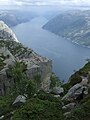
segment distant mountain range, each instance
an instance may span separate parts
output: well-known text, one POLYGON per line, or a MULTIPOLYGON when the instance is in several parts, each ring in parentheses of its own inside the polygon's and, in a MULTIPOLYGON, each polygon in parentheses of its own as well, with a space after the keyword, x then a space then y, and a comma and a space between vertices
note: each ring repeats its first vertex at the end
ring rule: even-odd
POLYGON ((30 20, 36 16, 36 14, 29 11, 22 11, 18 10, 14 11, 15 10, 9 11, 10 10, 6 11, 2 11, 1 9, 0 14, 0 20, 4 21, 9 27, 11 27, 21 23, 26 22, 30 20))
POLYGON ((86 11, 72 11, 74 12, 70 11, 62 14, 60 14, 52 19, 47 23, 43 26, 43 30, 44 29, 48 30, 60 36, 62 36, 69 39, 70 40, 75 43, 80 44, 87 47, 90 47, 90 11, 88 10, 86 11))

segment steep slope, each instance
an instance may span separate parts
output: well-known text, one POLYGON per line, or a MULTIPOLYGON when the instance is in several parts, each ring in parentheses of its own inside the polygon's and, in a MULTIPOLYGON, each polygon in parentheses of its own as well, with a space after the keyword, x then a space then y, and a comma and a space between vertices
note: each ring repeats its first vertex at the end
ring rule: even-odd
POLYGON ((62 98, 63 101, 64 99, 65 104, 62 108, 64 111, 65 120, 89 120, 90 118, 90 61, 88 61, 84 66, 84 67, 80 69, 80 70, 76 72, 72 75, 67 83, 63 85, 65 91, 65 95, 62 98))
POLYGON ((2 21, 0 21, 0 39, 2 39, 7 40, 5 39, 12 40, 18 42, 19 42, 16 37, 13 31, 2 21))
POLYGON ((1 39, 0 42, 0 119, 5 120, 11 119, 14 120, 66 120, 89 120, 90 118, 90 62, 88 59, 88 63, 82 68, 70 77, 69 81, 65 84, 60 84, 62 85, 58 87, 63 87, 64 89, 62 93, 60 95, 60 91, 58 94, 50 93, 49 89, 50 87, 51 81, 58 86, 58 84, 54 78, 54 76, 52 76, 52 81, 50 78, 52 70, 52 61, 39 55, 32 50, 24 46, 20 43, 10 39, 1 39), (81 94, 84 88, 84 92, 82 97, 80 99, 81 94))
POLYGON ((89 47, 90 47, 90 11, 80 11, 74 12, 76 11, 72 12, 71 11, 63 14, 61 14, 50 20, 47 24, 43 26, 43 30, 44 29, 48 30, 56 34, 64 37, 67 38, 73 42, 76 43, 89 47))
POLYGON ((7 11, 0 11, 0 20, 4 21, 8 26, 14 26, 18 24, 19 22, 20 24, 20 21, 16 15, 7 11))
POLYGON ((33 11, 33 13, 30 11, 16 10, 0 10, 0 20, 5 22, 9 27, 15 26, 21 23, 26 22, 32 19, 37 16, 33 11))
POLYGON ((8 78, 7 73, 8 68, 9 70, 9 66, 13 66, 14 64, 14 67, 16 63, 19 62, 21 66, 21 63, 24 63, 26 67, 27 66, 25 70, 25 74, 26 74, 28 79, 38 79, 39 84, 40 88, 38 89, 44 89, 42 90, 48 91, 50 86, 50 78, 52 70, 52 64, 51 60, 48 59, 39 55, 33 51, 34 50, 28 48, 24 46, 20 43, 18 41, 16 37, 15 36, 15 35, 9 27, 1 21, 0 24, 0 30, 1 28, 0 33, 0 94, 3 95, 4 95, 7 90, 12 84, 12 82, 9 82, 11 78, 8 78))
POLYGON ((15 107, 12 106, 12 102, 13 102, 15 98, 12 98, 12 96, 4 97, 0 99, 0 112, 2 116, 0 118, 7 119, 12 118, 12 120, 32 120, 69 120, 89 120, 90 118, 90 62, 88 62, 85 66, 74 74, 73 74, 68 83, 61 85, 65 88, 63 89, 67 89, 68 84, 70 84, 69 87, 68 92, 65 91, 61 96, 59 95, 57 96, 50 93, 46 93, 42 91, 40 91, 33 97, 27 98, 25 103, 20 106, 19 105, 19 104, 15 107), (79 102, 75 99, 77 95, 78 96, 81 95, 83 88, 85 88, 84 94, 82 99, 79 102), (76 77, 76 75, 77 73, 80 77, 83 76, 82 80, 78 81, 76 77), (66 96, 68 96, 69 99, 68 100, 66 96), (67 99, 65 100, 61 100, 65 98, 67 99), (84 78, 86 77, 87 79, 84 78))

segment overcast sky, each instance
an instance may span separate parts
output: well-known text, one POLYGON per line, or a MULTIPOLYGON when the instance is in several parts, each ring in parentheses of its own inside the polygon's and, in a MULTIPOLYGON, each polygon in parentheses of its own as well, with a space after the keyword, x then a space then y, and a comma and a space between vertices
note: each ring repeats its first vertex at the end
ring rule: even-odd
POLYGON ((0 0, 0 4, 1 6, 5 5, 9 6, 13 5, 20 6, 24 6, 29 5, 27 6, 32 5, 38 5, 36 6, 45 5, 74 5, 79 6, 77 5, 84 6, 88 5, 89 7, 90 3, 90 0, 0 0))

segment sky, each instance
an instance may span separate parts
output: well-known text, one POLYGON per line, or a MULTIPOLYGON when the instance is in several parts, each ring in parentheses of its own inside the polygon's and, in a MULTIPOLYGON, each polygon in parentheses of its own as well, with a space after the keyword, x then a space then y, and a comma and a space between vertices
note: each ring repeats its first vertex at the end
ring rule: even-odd
POLYGON ((67 6, 72 5, 76 6, 74 5, 79 6, 90 6, 90 0, 0 0, 0 6, 5 6, 3 5, 8 6, 13 6, 11 5, 18 6, 30 6, 34 5, 39 6, 52 5, 69 5, 67 6))

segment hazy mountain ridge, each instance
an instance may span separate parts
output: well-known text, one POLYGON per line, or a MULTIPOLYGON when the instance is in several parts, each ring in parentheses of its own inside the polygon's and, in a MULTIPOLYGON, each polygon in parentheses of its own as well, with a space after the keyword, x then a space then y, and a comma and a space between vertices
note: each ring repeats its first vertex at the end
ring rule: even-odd
POLYGON ((9 27, 15 26, 21 23, 26 22, 30 20, 36 16, 38 16, 36 14, 29 11, 24 11, 24 12, 19 10, 13 11, 15 10, 9 10, 5 11, 1 10, 0 13, 0 20, 4 21, 9 27), (24 14, 24 15, 23 16, 23 14, 24 14))
POLYGON ((73 42, 78 43, 76 44, 80 44, 84 46, 90 47, 90 11, 88 10, 86 11, 69 12, 62 14, 61 14, 57 16, 52 19, 47 23, 43 26, 43 30, 44 29, 48 30, 56 34, 64 37, 67 38, 73 42))
POLYGON ((19 22, 20 24, 20 20, 13 14, 8 12, 2 12, 1 10, 0 15, 0 20, 4 21, 8 26, 14 26, 18 24, 19 22))

